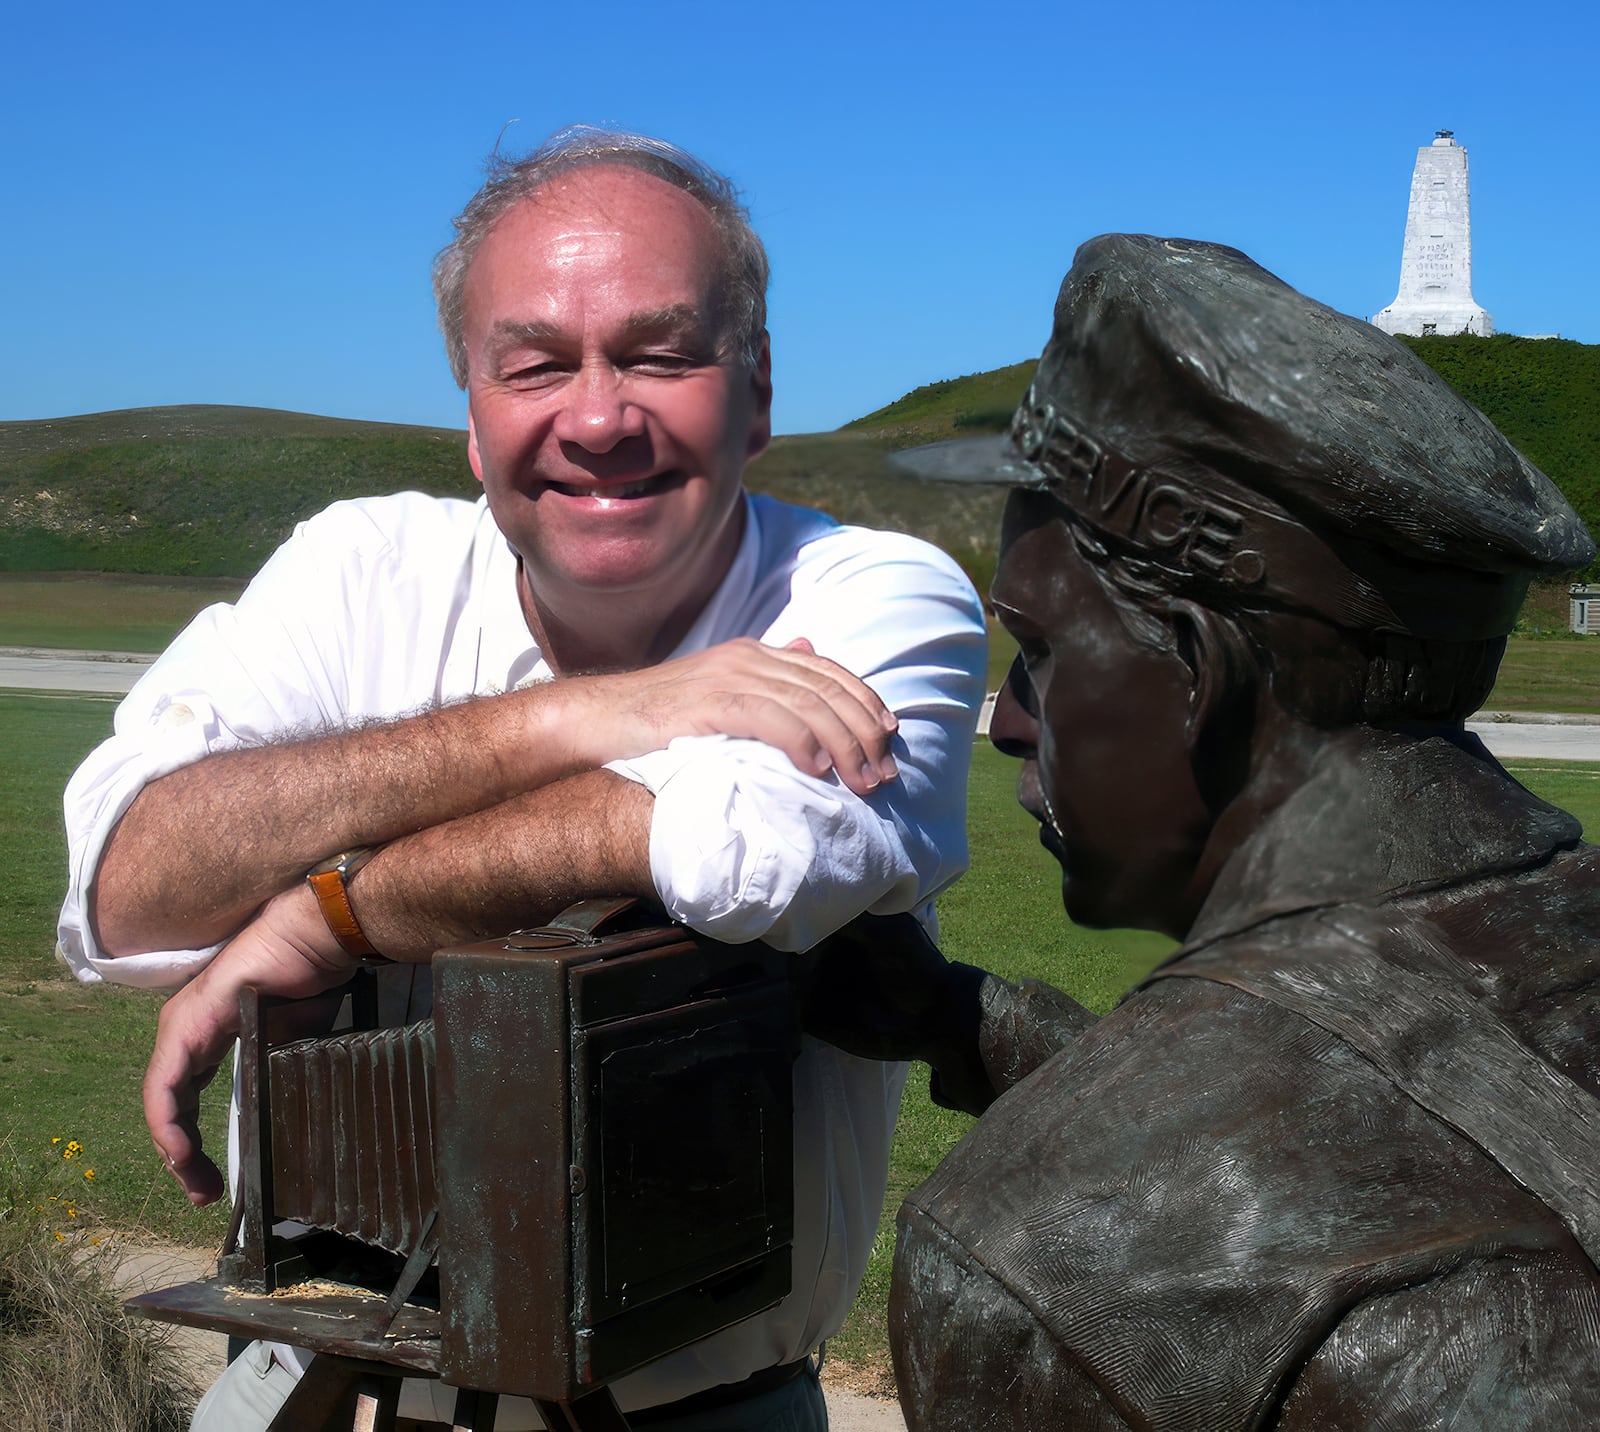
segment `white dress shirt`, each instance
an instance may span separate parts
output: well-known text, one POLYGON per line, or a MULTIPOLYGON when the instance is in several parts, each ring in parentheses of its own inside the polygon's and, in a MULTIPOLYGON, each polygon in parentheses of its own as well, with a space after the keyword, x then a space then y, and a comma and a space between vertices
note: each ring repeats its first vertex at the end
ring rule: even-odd
MULTIPOLYGON (((744 635, 779 646, 799 637, 867 682, 900 718, 893 749, 901 776, 863 799, 834 779, 799 773, 784 755, 755 741, 714 736, 675 739, 666 749, 608 767, 654 792, 649 855, 658 896, 674 918, 722 941, 760 940, 801 951, 861 911, 931 913, 931 900, 966 868, 965 787, 986 669, 982 609, 960 569, 938 550, 907 536, 839 526, 823 515, 758 496, 747 498, 747 527, 733 566, 674 654, 683 655, 744 635)), ((409 494, 339 503, 299 526, 234 604, 206 608, 158 659, 117 709, 113 735, 86 759, 66 789, 70 884, 59 927, 60 952, 79 978, 171 989, 193 974, 218 948, 108 957, 96 947, 83 905, 108 834, 146 782, 216 751, 379 720, 553 678, 519 608, 514 557, 482 499, 476 504, 409 494)), ((623 1407, 652 1406, 802 1355, 841 1325, 865 1267, 881 1204, 904 1067, 859 1060, 808 1039, 796 1070, 796 1226, 793 1291, 782 1304, 616 1384, 623 1407)))

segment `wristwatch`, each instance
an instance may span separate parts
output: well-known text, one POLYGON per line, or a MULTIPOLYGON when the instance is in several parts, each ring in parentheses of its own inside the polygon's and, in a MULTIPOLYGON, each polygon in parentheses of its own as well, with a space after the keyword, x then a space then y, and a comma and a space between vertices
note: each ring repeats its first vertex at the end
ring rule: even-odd
POLYGON ((307 873, 306 880, 315 896, 326 924, 344 951, 364 963, 383 964, 391 962, 374 948, 364 934, 351 905, 347 886, 354 876, 377 852, 382 846, 360 846, 335 854, 318 863, 307 873))

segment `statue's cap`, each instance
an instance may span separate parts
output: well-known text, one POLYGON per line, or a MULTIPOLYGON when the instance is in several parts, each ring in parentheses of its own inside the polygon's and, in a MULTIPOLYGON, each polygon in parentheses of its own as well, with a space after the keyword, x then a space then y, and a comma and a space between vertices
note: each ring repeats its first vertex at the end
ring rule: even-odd
POLYGON ((1345 627, 1406 631, 1424 637, 1475 639, 1509 632, 1531 576, 1569 571, 1594 559, 1595 547, 1584 524, 1548 478, 1520 455, 1494 425, 1395 338, 1298 293, 1237 250, 1209 243, 1138 235, 1104 235, 1081 246, 1057 299, 1053 333, 1006 443, 980 439, 897 454, 896 463, 924 475, 998 481, 1047 489, 1111 544, 1171 567, 1176 575, 1319 613, 1345 627))

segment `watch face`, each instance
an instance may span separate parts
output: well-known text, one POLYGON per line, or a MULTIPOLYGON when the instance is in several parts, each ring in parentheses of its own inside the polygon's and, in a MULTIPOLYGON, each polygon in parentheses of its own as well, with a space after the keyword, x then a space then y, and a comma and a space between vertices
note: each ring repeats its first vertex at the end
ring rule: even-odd
POLYGON ((335 873, 339 873, 342 879, 347 879, 353 872, 352 867, 356 867, 376 851, 376 847, 363 846, 345 850, 328 857, 314 865, 307 873, 307 878, 335 873))

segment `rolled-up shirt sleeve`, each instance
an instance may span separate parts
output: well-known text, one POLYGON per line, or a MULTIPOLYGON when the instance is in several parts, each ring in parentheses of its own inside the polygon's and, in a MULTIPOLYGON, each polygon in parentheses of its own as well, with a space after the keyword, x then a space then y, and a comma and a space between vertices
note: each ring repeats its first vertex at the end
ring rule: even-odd
POLYGON ((358 504, 343 503, 301 525, 254 578, 236 604, 217 604, 202 611, 138 681, 117 709, 112 735, 84 759, 63 795, 70 878, 58 924, 58 953, 79 980, 173 989, 197 973, 219 948, 109 956, 97 946, 90 911, 94 881, 110 833, 148 783, 218 752, 318 730, 368 714, 353 708, 348 673, 358 622, 372 629, 370 592, 384 591, 390 547, 386 535, 358 504))
POLYGON ((136 733, 125 728, 140 717, 118 718, 119 730, 83 763, 68 784, 63 802, 69 845, 69 885, 58 925, 58 952, 79 979, 93 984, 106 980, 148 988, 170 988, 187 980, 216 950, 156 952, 112 959, 101 953, 94 941, 86 907, 95 872, 111 831, 147 783, 203 757, 219 743, 216 716, 210 703, 196 693, 176 698, 163 695, 141 713, 145 729, 136 733))
POLYGON ((892 748, 900 775, 863 799, 834 777, 801 773, 782 753, 753 741, 715 736, 679 738, 665 750, 607 767, 650 788, 655 797, 650 844, 651 870, 659 897, 673 918, 728 943, 762 939, 779 948, 803 951, 861 912, 921 911, 966 869, 965 798, 977 713, 983 698, 986 650, 981 608, 963 574, 942 554, 912 539, 877 537, 876 543, 796 574, 794 599, 762 639, 777 646, 803 636, 822 654, 862 677, 900 719, 892 748))

